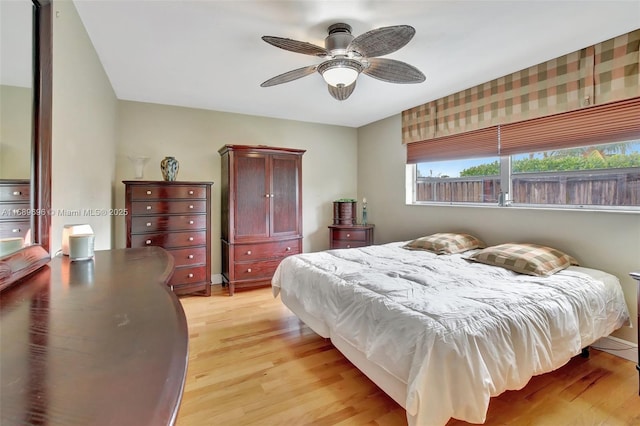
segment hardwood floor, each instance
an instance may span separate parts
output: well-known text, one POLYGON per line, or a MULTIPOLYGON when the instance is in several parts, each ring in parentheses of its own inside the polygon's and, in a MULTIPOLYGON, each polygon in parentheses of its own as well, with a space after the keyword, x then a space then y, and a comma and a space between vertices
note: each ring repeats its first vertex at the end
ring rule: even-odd
MULTIPOLYGON (((190 336, 190 355, 184 394, 177 420, 177 426, 223 425, 234 426, 257 425, 407 425, 405 410, 381 391, 337 351, 329 341, 315 334, 284 307, 279 298, 274 299, 269 288, 238 292, 232 297, 215 285, 211 297, 181 297, 187 318, 190 336)), ((509 391, 491 400, 486 425, 534 425, 538 426, 575 425, 596 425, 619 426, 640 425, 640 398, 638 394, 638 376, 633 363, 604 352, 592 350, 589 360, 578 357, 554 372, 535 377, 521 391, 509 391)), ((469 424, 452 419, 446 426, 460 426, 469 424)))

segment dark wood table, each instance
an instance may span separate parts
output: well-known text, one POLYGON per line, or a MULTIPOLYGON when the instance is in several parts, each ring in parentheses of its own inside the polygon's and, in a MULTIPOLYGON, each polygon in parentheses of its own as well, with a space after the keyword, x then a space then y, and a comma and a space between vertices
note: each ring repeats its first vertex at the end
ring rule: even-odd
POLYGON ((166 284, 174 270, 173 258, 160 247, 97 251, 93 261, 70 262, 68 257, 54 259, 36 274, 0 293, 0 423, 4 426, 16 424, 79 425, 162 425, 174 423, 182 396, 188 359, 188 336, 186 320, 181 304, 166 284))

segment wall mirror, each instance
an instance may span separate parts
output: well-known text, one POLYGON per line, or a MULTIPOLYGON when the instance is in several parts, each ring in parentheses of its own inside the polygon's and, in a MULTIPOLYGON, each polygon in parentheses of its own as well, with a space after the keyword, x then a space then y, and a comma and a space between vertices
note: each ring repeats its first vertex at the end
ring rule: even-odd
POLYGON ((3 111, 0 135, 0 147, 2 158, 0 165, 0 220, 0 246, 5 246, 0 253, 0 291, 39 269, 49 261, 49 236, 51 221, 51 136, 52 74, 52 0, 25 0, 14 2, 0 2, 2 20, 0 97, 3 111), (29 232, 21 233, 22 243, 15 247, 15 239, 5 232, 16 232, 15 223, 21 220, 27 224, 29 232), (12 196, 25 196, 24 202, 17 205, 12 202, 12 196))

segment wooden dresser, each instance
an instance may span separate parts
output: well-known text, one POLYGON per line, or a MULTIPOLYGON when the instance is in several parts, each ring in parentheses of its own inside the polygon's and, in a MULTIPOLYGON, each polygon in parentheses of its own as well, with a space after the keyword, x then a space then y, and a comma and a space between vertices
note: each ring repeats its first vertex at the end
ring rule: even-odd
POLYGON ((50 425, 174 425, 182 397, 188 360, 189 338, 186 319, 180 300, 164 285, 171 275, 174 263, 166 251, 158 247, 96 251, 94 260, 71 262, 68 256, 55 257, 49 264, 22 281, 3 291, 0 306, 0 340, 2 344, 0 384, 0 423, 4 426, 33 424, 50 425))
POLYGON ((0 238, 24 238, 31 227, 31 218, 34 212, 31 211, 30 198, 31 189, 29 180, 15 179, 0 179, 0 238))
POLYGON ((236 289, 270 285, 274 271, 283 257, 302 252, 302 187, 301 183, 303 150, 262 146, 226 145, 219 150, 221 157, 221 231, 223 284, 229 284, 229 294, 233 295, 236 289))
POLYGON ((635 273, 630 274, 633 278, 637 280, 637 327, 636 327, 638 335, 638 363, 635 368, 638 370, 639 378, 639 396, 640 394, 640 272, 635 273))
POLYGON ((175 271, 168 284, 175 293, 180 295, 196 292, 209 296, 211 291, 211 190, 212 182, 152 181, 123 181, 126 187, 125 199, 127 212, 126 220, 127 248, 158 246, 165 248, 175 258, 175 271))
POLYGON ((372 245, 374 241, 374 224, 368 224, 366 225, 330 225, 330 249, 350 248, 361 247, 372 245))

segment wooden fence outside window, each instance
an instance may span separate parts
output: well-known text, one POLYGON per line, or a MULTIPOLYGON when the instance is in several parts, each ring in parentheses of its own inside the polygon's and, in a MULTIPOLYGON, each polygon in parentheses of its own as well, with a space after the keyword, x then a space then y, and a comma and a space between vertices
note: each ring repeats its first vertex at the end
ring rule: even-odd
MULTIPOLYGON (((512 192, 509 197, 513 203, 530 204, 621 206, 640 206, 640 168, 635 168, 600 170, 589 170, 562 172, 523 173, 512 175, 512 192)), ((419 177, 416 181, 416 201, 443 202, 497 203, 500 191, 499 176, 473 176, 475 177, 445 178, 419 177)))

